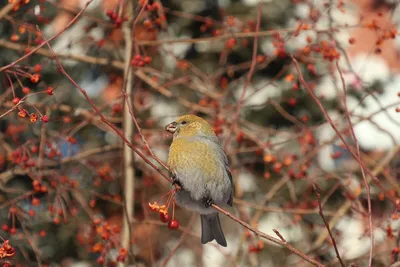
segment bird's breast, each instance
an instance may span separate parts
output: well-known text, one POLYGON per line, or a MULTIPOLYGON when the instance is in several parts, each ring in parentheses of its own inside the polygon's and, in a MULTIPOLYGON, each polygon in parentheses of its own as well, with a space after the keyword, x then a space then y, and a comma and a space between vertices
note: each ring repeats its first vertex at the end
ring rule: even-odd
POLYGON ((209 143, 205 142, 187 140, 180 138, 177 139, 175 139, 171 145, 169 154, 168 163, 169 166, 173 172, 179 173, 190 176, 191 175, 202 175, 204 179, 215 177, 218 173, 219 168, 218 167, 220 160, 216 152, 209 143))

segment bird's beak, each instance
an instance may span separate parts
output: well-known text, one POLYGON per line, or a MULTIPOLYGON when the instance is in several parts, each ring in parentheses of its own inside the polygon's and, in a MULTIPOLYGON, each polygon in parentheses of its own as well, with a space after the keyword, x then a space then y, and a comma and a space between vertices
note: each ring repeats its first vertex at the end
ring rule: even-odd
POLYGON ((177 129, 177 123, 175 122, 171 122, 171 123, 165 126, 165 130, 171 133, 175 133, 177 129))

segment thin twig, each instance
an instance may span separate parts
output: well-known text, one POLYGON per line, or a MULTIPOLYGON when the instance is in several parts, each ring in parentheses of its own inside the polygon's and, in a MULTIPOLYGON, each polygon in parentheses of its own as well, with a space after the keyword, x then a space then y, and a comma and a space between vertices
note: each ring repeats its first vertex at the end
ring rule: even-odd
MULTIPOLYGON (((369 262, 368 266, 370 267, 372 266, 373 244, 374 243, 373 232, 372 212, 371 201, 370 188, 365 173, 364 168, 360 165, 361 172, 363 179, 363 180, 367 195, 368 214, 369 222, 370 243, 369 258, 369 262)), ((339 73, 341 79, 343 90, 343 103, 345 111, 346 116, 349 124, 351 134, 356 146, 356 153, 359 158, 360 158, 360 149, 358 140, 355 134, 354 130, 350 116, 350 114, 347 107, 347 93, 346 86, 342 71, 340 70, 338 59, 336 62, 336 67, 339 73)))
POLYGON ((255 32, 256 34, 254 38, 253 49, 252 60, 249 72, 248 73, 246 81, 239 99, 237 103, 235 112, 232 124, 230 128, 230 130, 225 141, 224 149, 227 153, 227 149, 231 139, 235 127, 236 127, 238 120, 241 107, 244 102, 244 98, 246 94, 248 86, 249 86, 254 72, 257 61, 258 43, 258 39, 259 35, 256 33, 259 33, 260 29, 261 20, 262 12, 262 3, 260 3, 258 7, 258 11, 256 28, 255 32))
POLYGON ((319 208, 319 213, 323 221, 331 239, 333 244, 336 255, 342 267, 346 267, 345 266, 340 256, 336 243, 335 239, 331 231, 328 223, 325 218, 322 207, 321 202, 321 197, 315 185, 313 185, 313 188, 316 194, 319 208))
POLYGON ((188 235, 192 225, 194 222, 197 215, 198 214, 193 214, 190 219, 187 228, 187 230, 182 232, 181 236, 174 248, 173 248, 169 254, 165 259, 162 264, 162 267, 168 266, 167 265, 169 261, 178 249, 181 244, 182 244, 187 235, 188 235))

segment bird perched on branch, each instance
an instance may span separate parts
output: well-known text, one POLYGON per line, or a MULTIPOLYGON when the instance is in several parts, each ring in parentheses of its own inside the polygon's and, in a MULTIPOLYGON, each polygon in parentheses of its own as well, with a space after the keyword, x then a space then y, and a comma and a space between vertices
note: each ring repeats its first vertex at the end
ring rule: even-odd
POLYGON ((184 115, 165 127, 166 131, 173 133, 173 141, 170 147, 168 162, 171 177, 175 183, 181 186, 181 190, 177 191, 175 198, 177 204, 190 210, 196 211, 201 214, 202 236, 200 241, 204 244, 215 239, 219 245, 226 247, 227 243, 220 224, 219 215, 216 209, 210 206, 213 204, 220 205, 228 204, 232 206, 233 185, 232 178, 229 168, 227 158, 210 124, 200 117, 193 115, 184 115))

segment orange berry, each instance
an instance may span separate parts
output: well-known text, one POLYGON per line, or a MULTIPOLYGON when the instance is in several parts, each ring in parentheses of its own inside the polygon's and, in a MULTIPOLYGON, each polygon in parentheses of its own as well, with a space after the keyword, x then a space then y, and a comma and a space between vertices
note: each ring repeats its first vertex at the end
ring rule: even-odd
POLYGON ((13 34, 12 36, 11 34, 10 40, 14 42, 18 41, 19 39, 19 35, 15 34, 13 34))

